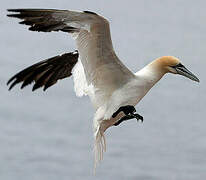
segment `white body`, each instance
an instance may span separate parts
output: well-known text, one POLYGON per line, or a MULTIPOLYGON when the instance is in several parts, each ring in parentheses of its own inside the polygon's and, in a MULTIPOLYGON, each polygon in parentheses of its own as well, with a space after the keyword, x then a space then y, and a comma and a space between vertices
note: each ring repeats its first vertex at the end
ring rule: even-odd
MULTIPOLYGON (((80 58, 78 62, 75 66, 73 70, 74 84, 74 88, 77 96, 88 95, 90 98, 96 110, 95 115, 93 120, 95 144, 94 148, 95 152, 95 164, 103 158, 103 153, 106 149, 106 144, 104 134, 105 130, 111 126, 121 118, 125 114, 121 113, 115 118, 111 118, 112 114, 118 110, 122 106, 131 105, 135 106, 146 94, 153 86, 157 81, 159 81, 162 76, 163 75, 155 71, 149 65, 136 73, 124 83, 119 82, 120 86, 114 89, 110 95, 104 99, 104 96, 101 97, 101 89, 96 88, 92 83, 88 85, 88 84, 82 63, 80 58)), ((111 69, 110 64, 103 67, 105 68, 111 69)), ((107 88, 110 89, 110 86, 107 88)), ((112 87, 113 83, 111 86, 112 87)))

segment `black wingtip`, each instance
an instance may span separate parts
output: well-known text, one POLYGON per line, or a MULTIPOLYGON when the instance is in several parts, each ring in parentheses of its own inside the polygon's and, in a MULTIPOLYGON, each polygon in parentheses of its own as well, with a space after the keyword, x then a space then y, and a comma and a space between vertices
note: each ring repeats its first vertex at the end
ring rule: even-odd
POLYGON ((45 86, 44 86, 43 90, 44 92, 50 87, 45 86))
POLYGON ((41 84, 35 83, 32 89, 32 91, 34 91, 42 87, 42 85, 41 84))
POLYGON ((31 10, 33 9, 24 9, 21 8, 17 9, 7 9, 8 12, 22 12, 25 11, 23 12, 31 10))
POLYGON ((98 15, 97 13, 90 11, 82 11, 85 13, 89 14, 98 15))
POLYGON ((23 9, 7 9, 8 12, 19 13, 23 12, 25 10, 23 9))
POLYGON ((8 12, 18 12, 16 10, 18 9, 7 9, 8 12))
POLYGON ((7 14, 7 17, 13 17, 13 14, 7 14))
POLYGON ((37 88, 35 86, 33 86, 32 91, 33 93, 37 88))
POLYGON ((6 84, 8 87, 9 85, 9 90, 8 88, 9 92, 15 85, 16 83, 16 79, 10 86, 10 84, 15 78, 15 76, 14 76, 8 80, 6 84))
POLYGON ((33 82, 35 82, 34 87, 33 85, 32 91, 34 91, 39 88, 43 87, 44 92, 45 91, 50 87, 54 85, 58 80, 66 78, 71 76, 71 72, 78 60, 78 55, 79 57, 78 51, 74 51, 74 52, 67 53, 50 58, 39 62, 27 68, 26 68, 15 75, 8 80, 7 85, 9 86, 8 90, 11 90, 16 84, 21 83, 22 83, 20 87, 22 89, 33 82))
POLYGON ((9 87, 8 91, 12 91, 10 90, 13 88, 9 87))
MULTIPOLYGON (((21 12, 20 9, 7 9, 8 12, 13 12, 20 13, 21 12)), ((7 17, 18 17, 20 15, 18 14, 7 14, 7 17)))
POLYGON ((10 84, 13 79, 14 78, 10 78, 7 82, 7 84, 6 82, 7 86, 10 84))
POLYGON ((8 90, 10 91, 16 84, 16 81, 14 81, 10 86, 8 90))
POLYGON ((23 83, 20 88, 21 89, 22 89, 28 85, 28 84, 23 83))

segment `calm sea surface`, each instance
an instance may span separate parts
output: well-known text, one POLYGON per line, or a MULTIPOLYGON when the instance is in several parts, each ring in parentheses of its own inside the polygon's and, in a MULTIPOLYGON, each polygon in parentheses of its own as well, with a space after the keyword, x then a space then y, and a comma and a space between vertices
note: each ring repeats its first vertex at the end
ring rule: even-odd
POLYGON ((56 1, 52 0, 38 1, 32 0, 28 1, 2 0, 0 10, 0 37, 1 41, 0 46, 1 51, 0 58, 0 180, 91 180, 95 179, 102 180, 126 180, 130 179, 137 180, 203 180, 206 176, 206 122, 205 118, 206 94, 206 13, 205 9, 206 1, 202 0, 194 1, 164 0, 149 1, 141 0, 128 2, 116 0, 111 1, 77 0, 66 0, 56 1), (179 76, 166 75, 149 93, 136 108, 139 114, 144 115, 145 123, 138 123, 134 120, 109 129, 106 134, 107 140, 107 151, 104 157, 104 161, 98 166, 96 176, 92 175, 93 165, 93 153, 92 120, 94 112, 88 98, 76 98, 73 89, 73 83, 71 79, 63 80, 46 92, 39 90, 33 93, 30 86, 21 91, 18 86, 10 92, 7 91, 6 81, 16 72, 40 60, 74 50, 75 45, 71 37, 64 33, 45 33, 29 32, 25 26, 18 25, 17 20, 6 17, 6 8, 23 8, 21 7, 52 8, 94 11, 104 16, 110 21, 113 43, 116 51, 122 61, 134 72, 138 70, 157 57, 165 55, 173 55, 179 57, 185 65, 200 78, 201 83, 196 83, 179 76))

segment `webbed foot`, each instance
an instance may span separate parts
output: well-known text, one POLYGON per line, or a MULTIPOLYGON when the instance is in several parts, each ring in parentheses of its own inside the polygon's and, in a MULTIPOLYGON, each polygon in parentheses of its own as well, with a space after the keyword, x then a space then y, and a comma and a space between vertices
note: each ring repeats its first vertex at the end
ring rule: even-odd
POLYGON ((138 114, 134 114, 135 111, 136 113, 136 108, 135 110, 134 106, 128 105, 127 106, 123 106, 118 109, 112 116, 114 119, 121 111, 124 112, 125 116, 123 117, 118 121, 114 124, 114 126, 118 126, 120 124, 124 121, 126 121, 134 118, 138 120, 137 121, 141 120, 143 123, 143 118, 142 116, 138 114))
POLYGON ((118 109, 112 116, 114 119, 121 111, 124 112, 125 115, 128 115, 137 111, 136 110, 134 107, 135 106, 128 105, 127 106, 123 106, 118 109))

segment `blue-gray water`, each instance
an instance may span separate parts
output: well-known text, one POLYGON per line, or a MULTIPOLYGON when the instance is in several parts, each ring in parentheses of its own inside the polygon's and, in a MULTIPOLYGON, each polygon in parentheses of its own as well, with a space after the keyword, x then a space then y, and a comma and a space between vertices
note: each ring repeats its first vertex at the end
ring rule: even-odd
POLYGON ((97 179, 102 180, 108 179, 169 180, 203 180, 206 176, 206 123, 205 119, 206 91, 206 75, 205 71, 206 63, 206 13, 205 8, 206 4, 205 0, 187 0, 125 1, 115 0, 111 1, 79 0, 50 0, 41 1, 29 0, 2 0, 0 10, 0 37, 1 41, 0 46, 1 51, 0 62, 0 180, 7 180, 83 180, 97 179), (127 122, 118 127, 112 127, 107 132, 107 152, 104 157, 104 161, 98 166, 96 177, 92 173, 93 165, 92 140, 92 124, 93 110, 88 98, 76 98, 73 89, 73 83, 70 79, 61 81, 46 92, 39 90, 33 93, 30 86, 24 89, 15 88, 11 92, 7 91, 6 81, 16 72, 40 60, 75 49, 75 45, 71 37, 64 33, 45 33, 29 32, 26 27, 18 24, 16 19, 6 18, 6 8, 23 8, 21 7, 50 8, 81 10, 91 10, 103 15, 110 20, 113 43, 117 53, 122 60, 131 70, 136 71, 155 58, 165 55, 173 55, 179 57, 185 65, 199 77, 202 82, 198 84, 180 76, 166 75, 151 91, 136 108, 140 114, 144 116, 145 120, 143 124, 133 121, 127 122))

